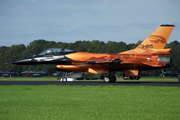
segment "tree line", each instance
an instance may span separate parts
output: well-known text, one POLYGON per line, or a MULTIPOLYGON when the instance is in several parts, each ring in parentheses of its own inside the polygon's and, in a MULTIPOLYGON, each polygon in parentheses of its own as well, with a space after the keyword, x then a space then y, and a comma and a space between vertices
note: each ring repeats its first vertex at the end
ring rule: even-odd
MULTIPOLYGON (((36 55, 49 48, 64 48, 76 51, 86 52, 97 53, 118 53, 132 49, 136 48, 142 41, 138 41, 137 43, 133 43, 127 44, 125 42, 121 42, 109 41, 106 43, 102 41, 97 40, 89 41, 77 41, 74 43, 57 42, 53 41, 49 41, 42 39, 38 39, 40 40, 35 40, 26 46, 23 44, 17 45, 13 45, 9 47, 5 46, 1 46, 0 49, 0 70, 3 71, 8 71, 12 69, 15 65, 11 64, 11 62, 24 58, 36 55)), ((171 71, 175 72, 180 69, 180 43, 176 40, 168 44, 166 44, 165 48, 171 48, 172 51, 170 56, 171 60, 171 68, 167 68, 163 70, 166 71, 171 71)), ((19 65, 17 69, 17 72, 21 73, 21 72, 26 70, 41 71, 46 65, 19 65)), ((48 70, 50 74, 56 72, 55 65, 48 65, 49 66, 48 70)), ((162 71, 160 70, 151 70, 150 69, 149 74, 153 75, 157 75, 158 72, 158 74, 162 71)))

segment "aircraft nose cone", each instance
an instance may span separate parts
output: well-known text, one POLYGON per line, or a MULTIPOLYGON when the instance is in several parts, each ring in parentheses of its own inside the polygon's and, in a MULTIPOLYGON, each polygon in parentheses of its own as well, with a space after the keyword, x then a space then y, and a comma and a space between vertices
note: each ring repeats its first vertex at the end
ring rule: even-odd
POLYGON ((18 64, 18 62, 16 61, 12 62, 10 63, 12 64, 18 64))
POLYGON ((24 63, 28 63, 20 60, 17 61, 15 61, 10 64, 12 64, 23 65, 24 63))

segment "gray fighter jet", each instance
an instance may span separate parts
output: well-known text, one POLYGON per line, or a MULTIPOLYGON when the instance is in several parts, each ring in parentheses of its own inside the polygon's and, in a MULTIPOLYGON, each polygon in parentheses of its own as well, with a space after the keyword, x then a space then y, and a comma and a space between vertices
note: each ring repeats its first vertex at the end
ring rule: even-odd
POLYGON ((0 76, 6 77, 15 76, 13 75, 18 75, 18 73, 16 71, 17 66, 16 66, 10 71, 0 71, 0 76))
POLYGON ((28 70, 20 73, 23 74, 27 74, 28 77, 42 77, 40 76, 48 75, 48 69, 47 71, 48 67, 47 65, 42 71, 32 71, 28 70))

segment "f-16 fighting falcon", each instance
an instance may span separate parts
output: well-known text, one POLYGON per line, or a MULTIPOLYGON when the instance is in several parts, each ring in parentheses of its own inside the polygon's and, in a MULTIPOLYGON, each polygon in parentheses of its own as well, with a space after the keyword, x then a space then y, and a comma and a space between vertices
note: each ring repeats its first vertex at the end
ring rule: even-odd
POLYGON ((18 75, 18 73, 16 71, 17 66, 16 66, 10 71, 0 71, 0 76, 6 77, 15 76, 13 75, 18 75))
POLYGON ((41 71, 32 71, 28 70, 23 72, 20 73, 22 74, 27 74, 28 77, 41 77, 47 75, 48 75, 48 66, 47 66, 41 71))
POLYGON ((63 76, 63 81, 66 82, 68 74, 72 74, 72 72, 74 72, 76 77, 79 78, 78 77, 82 76, 82 72, 85 74, 104 74, 104 79, 103 77, 104 82, 115 82, 116 78, 114 74, 114 71, 122 71, 125 75, 125 77, 130 77, 134 79, 139 79, 140 71, 145 70, 159 69, 162 68, 169 67, 170 58, 166 57, 162 57, 161 55, 170 55, 171 51, 171 49, 164 49, 164 48, 169 37, 174 27, 174 25, 162 25, 159 27, 149 36, 138 46, 134 49, 119 53, 115 54, 108 54, 80 52, 75 51, 61 48, 52 48, 48 49, 37 55, 19 60, 18 60, 12 63, 15 64, 19 65, 42 64, 56 64, 56 69, 60 71, 64 71, 65 73, 64 78, 63 76))

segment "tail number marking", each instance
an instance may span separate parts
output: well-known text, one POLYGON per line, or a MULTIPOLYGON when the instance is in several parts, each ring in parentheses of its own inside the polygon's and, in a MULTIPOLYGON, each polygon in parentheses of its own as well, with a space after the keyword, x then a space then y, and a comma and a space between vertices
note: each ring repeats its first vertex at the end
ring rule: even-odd
POLYGON ((153 48, 153 44, 149 44, 145 45, 141 45, 142 50, 144 48, 148 48, 146 49, 151 48, 152 49, 153 48))

